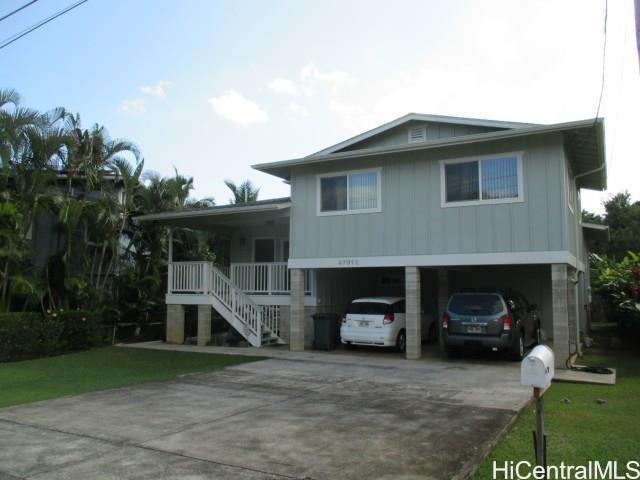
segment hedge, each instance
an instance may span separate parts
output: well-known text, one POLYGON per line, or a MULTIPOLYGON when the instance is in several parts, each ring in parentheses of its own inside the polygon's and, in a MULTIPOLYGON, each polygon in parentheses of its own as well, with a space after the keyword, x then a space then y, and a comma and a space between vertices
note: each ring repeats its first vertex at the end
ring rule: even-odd
POLYGON ((39 313, 6 313, 0 314, 0 361, 11 361, 52 355, 68 351, 87 349, 99 343, 99 335, 98 316, 93 312, 74 310, 57 310, 43 315, 39 313))

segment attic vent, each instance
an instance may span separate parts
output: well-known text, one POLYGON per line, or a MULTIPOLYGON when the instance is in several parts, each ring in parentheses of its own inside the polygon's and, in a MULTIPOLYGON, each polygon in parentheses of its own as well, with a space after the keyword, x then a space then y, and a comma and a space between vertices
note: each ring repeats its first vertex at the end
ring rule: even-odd
POLYGON ((426 139, 426 127, 418 127, 416 128, 410 128, 408 131, 408 143, 415 143, 424 142, 426 139))

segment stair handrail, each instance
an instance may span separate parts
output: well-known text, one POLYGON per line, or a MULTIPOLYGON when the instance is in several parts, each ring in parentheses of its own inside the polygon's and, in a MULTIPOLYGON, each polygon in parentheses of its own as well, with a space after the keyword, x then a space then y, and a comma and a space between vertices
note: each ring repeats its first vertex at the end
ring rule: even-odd
POLYGON ((208 292, 230 309, 234 317, 239 319, 247 331, 244 332, 248 338, 248 333, 253 333, 256 339, 257 346, 261 346, 262 336, 262 309, 246 294, 238 287, 218 268, 213 263, 209 263, 209 268, 211 273, 207 276, 210 280, 210 284, 207 286, 208 292))

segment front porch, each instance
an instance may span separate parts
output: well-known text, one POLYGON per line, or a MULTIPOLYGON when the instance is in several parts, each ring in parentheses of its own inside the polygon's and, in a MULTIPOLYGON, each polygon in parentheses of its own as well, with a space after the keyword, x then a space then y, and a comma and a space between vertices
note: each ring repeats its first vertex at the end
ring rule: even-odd
MULTIPOLYGON (((291 283, 290 273, 286 262, 256 263, 235 263, 225 266, 203 261, 187 261, 175 262, 171 261, 168 265, 168 281, 167 296, 178 295, 209 295, 213 285, 213 268, 217 269, 220 273, 229 278, 230 282, 252 298, 257 304, 272 305, 290 305, 291 283)), ((307 270, 304 277, 304 296, 309 297, 314 297, 315 287, 315 276, 313 271, 307 270)))

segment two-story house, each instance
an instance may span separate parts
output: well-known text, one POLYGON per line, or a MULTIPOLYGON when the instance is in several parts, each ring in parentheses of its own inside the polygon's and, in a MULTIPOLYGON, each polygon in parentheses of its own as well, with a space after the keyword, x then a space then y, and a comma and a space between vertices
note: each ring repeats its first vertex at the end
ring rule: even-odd
POLYGON ((244 204, 145 216, 139 221, 159 221, 169 225, 225 232, 231 236, 231 265, 218 266, 200 262, 169 263, 167 341, 181 343, 184 339, 184 305, 199 305, 198 342, 205 344, 211 335, 211 306, 255 346, 274 341, 289 344, 291 350, 301 350, 312 344, 311 315, 315 312, 343 312, 355 296, 399 295, 406 296, 407 330, 407 359, 421 357, 420 313, 425 312, 440 316, 450 293, 464 288, 483 287, 512 288, 525 294, 539 308, 545 340, 553 343, 559 367, 578 346, 587 320, 589 300, 588 269, 585 235, 603 235, 602 231, 581 223, 580 189, 605 190, 606 182, 603 118, 544 125, 415 114, 410 114, 303 158, 253 165, 258 170, 278 177, 291 184, 291 197, 244 204))

